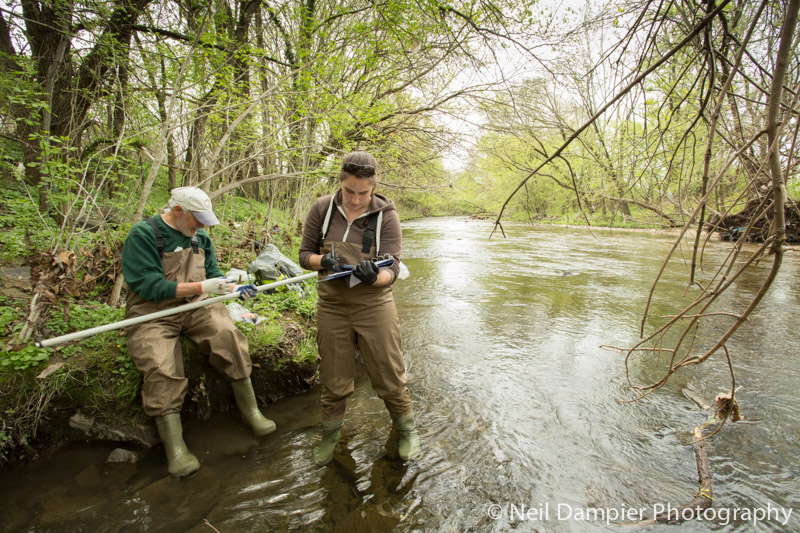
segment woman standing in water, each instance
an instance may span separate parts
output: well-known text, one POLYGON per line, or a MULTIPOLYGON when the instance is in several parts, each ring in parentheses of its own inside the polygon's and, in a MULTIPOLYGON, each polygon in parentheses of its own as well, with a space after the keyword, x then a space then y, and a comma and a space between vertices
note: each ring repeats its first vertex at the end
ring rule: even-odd
POLYGON ((420 447, 416 430, 401 347, 399 323, 391 288, 399 273, 399 261, 402 249, 402 238, 398 215, 392 201, 375 192, 377 181, 377 160, 366 151, 355 151, 344 157, 339 175, 340 189, 333 194, 319 198, 312 207, 306 219, 299 255, 300 265, 307 269, 320 270, 319 296, 317 314, 317 344, 321 359, 320 375, 322 386, 321 400, 323 437, 315 452, 315 462, 323 466, 332 459, 335 446, 341 438, 347 399, 354 391, 356 349, 361 353, 374 390, 385 403, 399 436, 398 453, 404 461, 418 454, 420 447), (379 269, 374 260, 379 254, 389 254, 396 259, 392 266, 379 269), (341 271, 344 265, 352 265, 352 275, 328 281, 322 281, 332 273, 341 271))

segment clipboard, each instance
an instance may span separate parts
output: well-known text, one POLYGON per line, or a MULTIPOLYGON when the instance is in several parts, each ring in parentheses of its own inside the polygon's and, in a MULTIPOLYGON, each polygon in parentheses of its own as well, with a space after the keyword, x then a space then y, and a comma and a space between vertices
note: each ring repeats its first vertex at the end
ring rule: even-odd
MULTIPOLYGON (((320 281, 322 282, 328 281, 334 279, 343 278, 351 275, 354 268, 354 265, 342 265, 343 271, 341 272, 336 272, 329 275, 324 279, 320 281)), ((394 262, 394 258, 390 258, 377 261, 376 264, 379 268, 391 266, 394 262)))

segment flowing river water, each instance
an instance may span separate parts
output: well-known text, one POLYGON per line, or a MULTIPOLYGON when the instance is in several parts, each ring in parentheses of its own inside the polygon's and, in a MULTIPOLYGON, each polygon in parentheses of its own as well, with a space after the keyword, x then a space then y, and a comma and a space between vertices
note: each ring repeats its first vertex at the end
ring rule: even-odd
MULTIPOLYGON (((316 468, 311 453, 319 437, 318 390, 271 404, 264 412, 278 423, 278 431, 258 441, 244 430, 235 411, 215 414, 208 422, 187 423, 185 438, 203 466, 191 480, 175 480, 167 476, 162 449, 146 450, 137 465, 104 463, 112 446, 85 445, 56 450, 31 463, 4 470, 0 484, 0 531, 172 531, 211 532, 312 531, 674 531, 800 531, 800 400, 799 383, 800 252, 788 251, 781 274, 752 318, 730 342, 744 423, 729 424, 707 444, 715 500, 704 518, 679 525, 623 526, 688 502, 699 489, 690 432, 710 415, 686 396, 711 398, 731 387, 728 367, 722 352, 701 366, 680 370, 661 391, 633 404, 622 354, 607 346, 626 347, 636 344, 648 290, 675 238, 657 234, 505 224, 506 237, 491 234, 492 223, 459 218, 413 220, 404 224, 404 258, 412 275, 395 286, 409 378, 422 445, 421 457, 406 464, 395 458, 388 414, 362 374, 348 408, 343 440, 331 465, 316 468)), ((681 260, 671 262, 657 288, 651 316, 675 314, 695 293, 685 290, 688 268, 681 260)), ((737 281, 724 300, 729 307, 744 305, 755 293, 771 259, 737 281)), ((629 378, 639 385, 658 379, 662 367, 653 355, 633 359, 629 378)), ((706 271, 728 251, 730 245, 710 242, 706 250, 706 271)), ((719 335, 725 324, 721 322, 700 334, 719 335)))

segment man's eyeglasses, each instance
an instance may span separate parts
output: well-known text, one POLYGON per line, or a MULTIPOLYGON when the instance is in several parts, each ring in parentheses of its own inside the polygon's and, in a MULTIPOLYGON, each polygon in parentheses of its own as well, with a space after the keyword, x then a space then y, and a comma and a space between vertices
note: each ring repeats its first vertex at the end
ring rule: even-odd
POLYGON ((375 167, 371 165, 363 165, 351 162, 346 162, 342 164, 342 169, 346 172, 355 176, 367 177, 373 175, 375 172, 375 167))

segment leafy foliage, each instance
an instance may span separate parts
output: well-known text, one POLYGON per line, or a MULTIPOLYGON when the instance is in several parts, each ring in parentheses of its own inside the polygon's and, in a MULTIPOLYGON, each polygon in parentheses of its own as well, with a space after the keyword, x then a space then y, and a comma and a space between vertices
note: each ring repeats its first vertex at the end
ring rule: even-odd
POLYGON ((0 295, 0 336, 9 333, 9 328, 18 317, 20 312, 18 310, 7 296, 0 295))
POLYGON ((316 311, 317 299, 317 291, 316 293, 317 282, 315 278, 301 283, 299 287, 289 286, 284 286, 278 287, 274 293, 265 295, 264 302, 278 310, 292 313, 307 320, 314 317, 316 311))
MULTIPOLYGON (((336 189, 340 157, 353 149, 368 148, 380 160, 379 191, 396 200, 401 217, 448 214, 504 215, 513 219, 622 226, 681 225, 699 204, 722 215, 781 190, 764 169, 770 143, 759 133, 767 121, 769 79, 776 70, 776 46, 789 3, 732 2, 671 57, 662 55, 705 20, 714 3, 630 3, 553 11, 537 2, 335 1, 251 3, 244 9, 232 3, 181 3, 178 10, 164 0, 36 3, 13 0, 2 10, 0 77, 0 264, 33 263, 44 324, 52 332, 73 331, 121 318, 118 252, 131 225, 164 207, 174 186, 197 185, 210 192, 222 224, 212 230, 221 267, 245 269, 259 243, 274 242, 295 257, 304 217, 315 198, 336 189), (622 94, 619 87, 652 67, 652 71, 622 94), (751 27, 755 32, 745 54, 737 54, 751 27), (720 90, 731 72, 738 74, 725 93, 720 90), (458 170, 451 169, 453 154, 461 154, 458 170), (720 178, 707 196, 705 191, 714 175, 720 178), (498 73, 496 84, 482 74, 498 73)), ((130 396, 139 379, 116 333, 106 333, 49 353, 28 347, 2 352, 1 376, 28 379, 42 362, 60 357, 74 366, 67 370, 130 396)), ((247 304, 276 324, 287 312, 312 329, 316 281, 301 292, 285 288, 247 304)), ((774 145, 789 195, 798 195, 798 158, 794 156, 797 117, 792 103, 776 95, 783 135, 774 145)), ((0 301, 0 334, 18 334, 24 311, 0 301)), ((262 330, 241 326, 257 343, 271 344, 280 334, 274 324, 262 330)), ((792 51, 785 87, 798 87, 797 50, 792 51)))
POLYGON ((27 369, 38 365, 49 360, 52 350, 36 348, 34 345, 25 345, 21 350, 0 350, 0 365, 14 371, 23 371, 27 369))
POLYGON ((38 194, 36 190, 32 190, 19 181, 13 181, 4 184, 0 189, 0 264, 19 264, 20 259, 25 257, 36 251, 46 247, 51 241, 56 229, 54 221, 48 216, 42 216, 34 199, 38 194))
MULTIPOLYGON (((90 303, 84 304, 74 303, 67 306, 63 314, 53 314, 47 323, 47 327, 54 335, 62 335, 72 332, 81 331, 119 321, 124 319, 124 309, 110 306, 103 304, 90 303)), ((85 338, 78 343, 67 345, 60 349, 60 353, 63 357, 67 358, 77 354, 85 354, 89 350, 96 350, 111 347, 121 348, 122 344, 119 331, 109 331, 85 338)))

